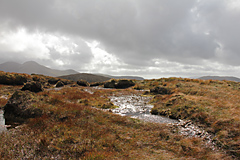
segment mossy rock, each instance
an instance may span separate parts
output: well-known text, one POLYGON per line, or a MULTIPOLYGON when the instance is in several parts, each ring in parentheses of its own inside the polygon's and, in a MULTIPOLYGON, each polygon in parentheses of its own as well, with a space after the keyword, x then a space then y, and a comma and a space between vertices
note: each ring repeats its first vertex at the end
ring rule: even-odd
POLYGON ((14 73, 12 73, 0 72, 0 84, 9 85, 22 85, 28 81, 28 77, 25 75, 14 73))
POLYGON ((37 92, 35 93, 43 91, 42 84, 39 82, 31 81, 33 82, 29 82, 25 84, 21 90, 23 91, 28 90, 32 92, 37 92))
POLYGON ((78 79, 77 83, 79 86, 83 86, 86 87, 90 86, 88 82, 85 80, 81 80, 83 79, 79 80, 78 79))
POLYGON ((63 87, 64 85, 65 84, 61 81, 58 81, 56 85, 56 87, 63 87))
POLYGON ((104 88, 115 88, 115 82, 116 84, 115 80, 110 80, 112 81, 107 82, 104 84, 104 88))
POLYGON ((121 89, 125 89, 133 86, 136 84, 131 80, 124 79, 118 80, 114 80, 114 79, 110 81, 109 81, 104 84, 104 88, 112 88, 121 89))
POLYGON ((50 78, 49 80, 48 78, 48 83, 53 84, 51 85, 55 85, 59 80, 59 78, 50 78))
POLYGON ((18 122, 22 123, 23 122, 27 119, 30 118, 34 118, 42 115, 42 111, 31 104, 34 103, 34 96, 32 92, 26 91, 16 91, 12 96, 4 107, 4 116, 6 120, 6 122, 18 122))
POLYGON ((133 86, 136 84, 131 80, 120 80, 115 84, 115 88, 118 89, 125 89, 133 86))

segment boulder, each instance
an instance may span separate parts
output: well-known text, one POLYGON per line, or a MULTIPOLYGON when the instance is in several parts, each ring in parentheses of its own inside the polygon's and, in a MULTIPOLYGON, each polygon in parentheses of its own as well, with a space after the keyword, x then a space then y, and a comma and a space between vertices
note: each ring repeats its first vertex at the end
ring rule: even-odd
POLYGON ((23 122, 27 119, 30 118, 34 118, 42 115, 42 111, 39 109, 35 107, 31 104, 34 102, 34 98, 33 93, 32 93, 28 91, 16 91, 8 101, 6 105, 4 107, 4 115, 6 122, 23 122))
POLYGON ((108 82, 107 81, 104 85, 104 88, 112 88, 121 89, 125 89, 135 85, 135 83, 131 80, 112 80, 108 82))
POLYGON ((115 88, 115 82, 116 84, 115 80, 110 80, 112 81, 107 82, 104 84, 104 88, 115 88))
POLYGON ((88 82, 85 80, 81 80, 83 79, 79 80, 78 79, 77 84, 80 86, 86 86, 84 87, 90 86, 88 82))
POLYGON ((65 84, 61 81, 58 81, 56 85, 56 87, 63 87, 64 85, 65 84))
POLYGON ((57 78, 51 78, 48 80, 48 84, 49 83, 53 85, 54 85, 60 80, 57 78))
POLYGON ((23 87, 21 90, 23 91, 28 90, 32 92, 36 92, 35 93, 43 91, 42 84, 39 82, 31 81, 33 82, 27 82, 23 87))
POLYGON ((120 80, 115 84, 115 88, 119 89, 123 89, 131 87, 135 85, 135 83, 131 80, 120 80))
POLYGON ((20 74, 8 73, 4 72, 0 72, 0 84, 9 85, 22 85, 28 81, 28 78, 24 75, 20 74))
POLYGON ((171 90, 171 89, 164 87, 157 87, 150 89, 150 93, 159 94, 164 95, 168 95, 173 93, 171 90))

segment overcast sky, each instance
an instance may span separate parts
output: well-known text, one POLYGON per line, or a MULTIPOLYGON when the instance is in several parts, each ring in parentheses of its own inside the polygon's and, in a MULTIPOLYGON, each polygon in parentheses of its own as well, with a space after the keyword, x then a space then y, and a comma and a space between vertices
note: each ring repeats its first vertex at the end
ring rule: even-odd
POLYGON ((240 77, 240 0, 20 0, 0 0, 0 63, 8 61, 14 61, 22 63, 26 61, 32 60, 49 67, 57 69, 73 69, 80 72, 102 73, 114 75, 138 75, 147 78, 156 78, 173 76, 176 77, 196 77, 204 75, 210 75, 233 76, 240 77))

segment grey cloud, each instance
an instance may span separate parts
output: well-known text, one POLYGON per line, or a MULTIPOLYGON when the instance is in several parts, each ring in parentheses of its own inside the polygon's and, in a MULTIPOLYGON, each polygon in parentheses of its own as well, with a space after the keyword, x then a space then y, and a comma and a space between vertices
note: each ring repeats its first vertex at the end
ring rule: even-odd
MULTIPOLYGON (((163 56, 170 53, 178 57, 175 53, 171 53, 168 49, 176 47, 172 43, 171 35, 173 31, 183 32, 181 27, 182 23, 185 23, 188 19, 189 10, 193 7, 195 1, 191 0, 177 1, 171 1, 167 0, 147 2, 143 0, 137 2, 135 1, 117 0, 113 2, 108 0, 102 1, 84 0, 86 1, 71 1, 66 3, 66 1, 43 1, 36 3, 29 0, 14 3, 13 5, 8 1, 4 3, 8 6, 1 5, 4 13, 11 11, 16 21, 18 21, 24 25, 39 27, 55 30, 61 30, 68 33, 76 34, 87 38, 99 40, 110 53, 115 54, 127 63, 133 63, 140 62, 143 64, 150 59, 163 56), (5 11, 7 7, 9 11, 5 11)), ((177 54, 181 55, 182 51, 177 54)))
MULTIPOLYGON (((227 1, 211 0, 183 0, 179 1, 173 0, 153 0, 149 1, 143 0, 80 0, 71 0, 67 1, 61 0, 45 0, 37 1, 27 0, 17 1, 1 0, 0 5, 0 21, 7 23, 9 27, 23 26, 33 31, 38 30, 49 33, 56 33, 70 36, 73 39, 81 38, 88 41, 96 40, 100 42, 100 47, 114 55, 127 64, 128 67, 137 68, 154 66, 152 59, 164 59, 182 64, 201 65, 205 65, 204 61, 217 62, 224 64, 239 66, 240 50, 240 45, 237 44, 240 37, 240 24, 239 20, 240 14, 240 9, 231 9, 227 8, 227 1), (220 49, 222 53, 216 53, 220 49)), ((71 62, 67 67, 81 67, 91 62, 93 56, 90 52, 89 48, 85 46, 81 46, 73 52, 81 52, 81 54, 73 54, 65 56, 51 49, 50 54, 52 58, 63 58, 71 62)), ((199 70, 205 70, 200 67, 199 70)))
POLYGON ((240 6, 236 6, 234 7, 239 7, 234 9, 229 7, 229 1, 223 1, 211 0, 210 3, 206 0, 202 0, 199 4, 198 11, 200 17, 199 18, 199 24, 202 28, 206 28, 214 37, 222 46, 222 52, 225 54, 220 57, 216 57, 215 61, 216 60, 217 60, 226 64, 236 65, 238 66, 240 65, 239 61, 240 57, 240 46, 238 43, 238 41, 240 37, 240 23, 239 19, 240 15, 240 6))
MULTIPOLYGON (((76 48, 72 48, 70 47, 70 50, 68 54, 64 53, 61 53, 54 48, 52 47, 51 49, 49 46, 50 53, 49 51, 50 59, 56 60, 60 60, 64 62, 65 63, 64 66, 66 68, 73 68, 76 70, 82 70, 83 67, 91 62, 93 55, 90 48, 87 45, 82 39, 76 39, 73 37, 70 42, 67 41, 63 41, 64 45, 66 45, 66 47, 72 46, 71 45, 72 41, 76 45, 78 46, 76 48)), ((53 66, 56 67, 58 66, 53 66)))

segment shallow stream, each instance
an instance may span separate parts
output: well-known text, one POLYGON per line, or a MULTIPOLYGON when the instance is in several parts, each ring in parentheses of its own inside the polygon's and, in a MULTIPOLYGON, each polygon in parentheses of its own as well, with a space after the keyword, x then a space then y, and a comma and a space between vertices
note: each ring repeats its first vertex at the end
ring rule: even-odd
POLYGON ((116 113, 125 116, 131 116, 129 117, 140 119, 148 122, 161 123, 178 123, 178 121, 176 120, 161 116, 153 115, 150 112, 154 105, 148 104, 151 99, 151 97, 144 96, 138 95, 123 95, 121 96, 113 96, 109 97, 111 101, 114 105, 118 106, 120 108, 112 109, 110 110, 114 113, 116 113))
POLYGON ((170 124, 178 130, 177 132, 185 136, 190 137, 197 137, 202 138, 205 142, 210 148, 215 149, 215 144, 212 139, 214 137, 202 129, 195 125, 190 121, 179 120, 171 119, 170 118, 157 115, 152 115, 150 112, 153 107, 153 105, 149 104, 151 97, 138 95, 123 95, 121 96, 113 96, 109 97, 111 101, 114 105, 118 106, 120 108, 112 109, 111 110, 112 112, 124 116, 131 116, 129 117, 140 119, 147 122, 160 123, 170 124))
MULTIPOLYGON (((140 92, 139 94, 125 95, 114 95, 109 97, 110 101, 115 105, 119 107, 115 109, 107 109, 114 113, 119 114, 123 116, 128 116, 148 122, 157 123, 163 123, 172 125, 178 130, 177 132, 188 137, 198 137, 203 138, 203 139, 206 143, 206 145, 208 145, 213 149, 215 149, 215 145, 213 141, 212 142, 213 137, 202 129, 195 125, 190 121, 187 121, 171 119, 170 118, 157 115, 152 115, 150 112, 153 107, 153 105, 149 104, 149 103, 152 98, 153 97, 146 96, 142 96, 140 92)), ((4 114, 3 110, 0 109, 0 133, 3 131, 7 130, 5 123, 4 114)), ((84 90, 92 94, 94 93, 94 91, 90 90, 84 90)))
POLYGON ((6 130, 5 121, 3 113, 4 113, 3 110, 0 110, 0 134, 1 132, 6 130))

